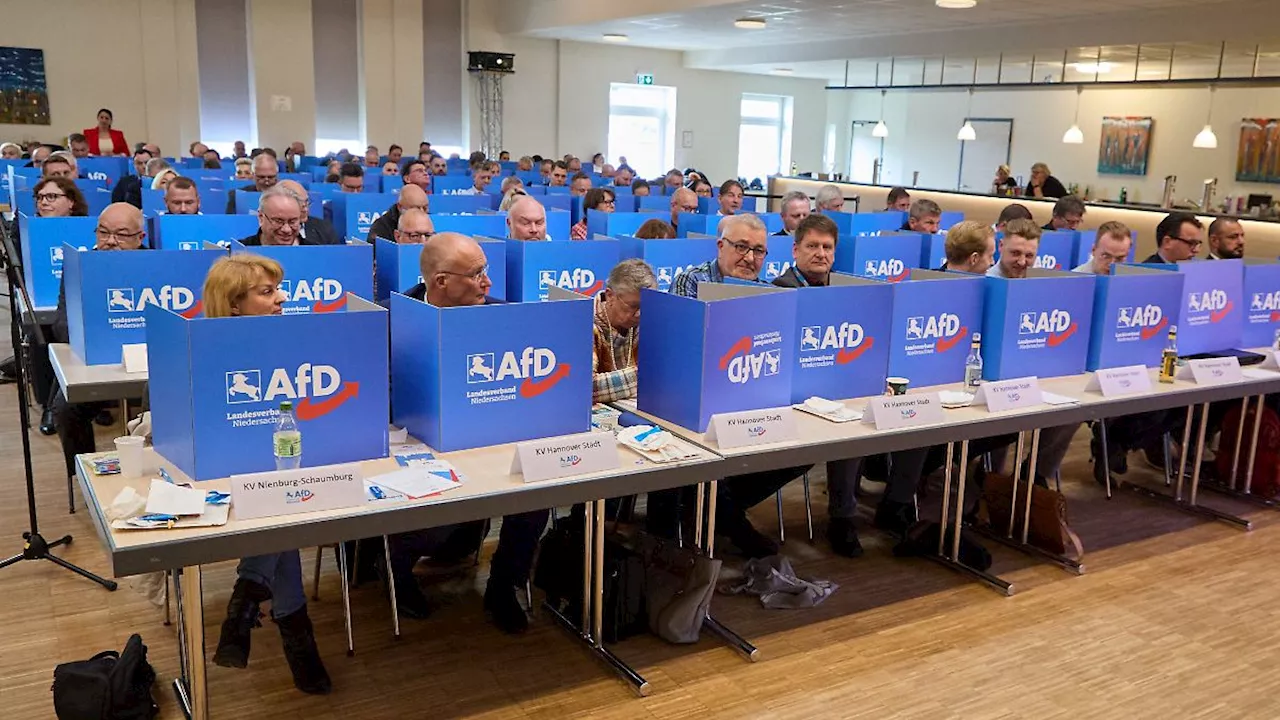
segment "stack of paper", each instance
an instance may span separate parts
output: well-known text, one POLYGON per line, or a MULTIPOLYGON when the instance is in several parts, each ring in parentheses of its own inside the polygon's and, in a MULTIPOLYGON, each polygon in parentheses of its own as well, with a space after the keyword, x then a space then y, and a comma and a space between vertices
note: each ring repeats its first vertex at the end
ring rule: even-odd
POLYGON ((460 487, 465 479, 449 462, 437 459, 416 459, 411 463, 398 470, 367 479, 373 485, 398 493, 412 500, 418 499, 438 494, 460 487))

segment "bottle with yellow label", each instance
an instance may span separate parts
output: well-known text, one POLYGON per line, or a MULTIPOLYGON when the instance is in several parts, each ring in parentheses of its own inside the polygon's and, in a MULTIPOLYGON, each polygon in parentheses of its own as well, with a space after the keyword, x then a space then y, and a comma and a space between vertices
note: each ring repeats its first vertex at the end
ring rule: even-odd
POLYGON ((1177 331, 1176 325, 1171 325, 1169 330, 1167 342, 1162 354, 1159 375, 1159 382, 1166 383, 1173 383, 1177 368, 1177 360, 1178 356, 1176 335, 1177 331))

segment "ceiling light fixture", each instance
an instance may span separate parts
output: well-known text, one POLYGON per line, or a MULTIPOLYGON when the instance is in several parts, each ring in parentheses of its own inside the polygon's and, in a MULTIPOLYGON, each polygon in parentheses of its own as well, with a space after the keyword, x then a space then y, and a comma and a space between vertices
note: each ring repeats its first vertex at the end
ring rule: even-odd
POLYGON ((971 115, 974 90, 971 86, 968 91, 969 96, 965 122, 959 130, 956 137, 960 141, 971 141, 976 140, 976 132, 971 123, 969 116, 971 115))
POLYGON ((786 76, 790 76, 793 74, 793 70, 790 68, 775 68, 771 71, 773 75, 786 76))
POLYGON ((1084 135, 1078 123, 1080 104, 1080 99, 1082 92, 1082 86, 1077 86, 1076 91, 1076 103, 1075 114, 1073 124, 1064 134, 1062 141, 1065 144, 1083 144, 1084 140, 1084 135))
POLYGON ((883 120, 885 96, 887 92, 886 90, 881 90, 880 119, 874 127, 872 131, 872 136, 878 138, 883 138, 888 137, 889 133, 887 126, 883 120))
POLYGON ((603 42, 616 43, 624 43, 629 42, 629 38, 626 34, 610 33, 605 33, 602 37, 603 42))
POLYGON ((766 21, 761 18, 749 18, 741 18, 734 21, 734 25, 736 28, 749 30, 764 29, 767 25, 766 21))
POLYGON ((949 9, 968 9, 976 6, 978 0, 935 0, 935 4, 940 8, 949 9))
POLYGON ((1073 63, 1074 69, 1079 73, 1091 75, 1102 74, 1106 74, 1112 72, 1112 63, 1105 61, 1099 62, 1083 62, 1073 63))
POLYGON ((1193 141, 1193 148, 1204 149, 1216 149, 1218 145, 1217 137, 1212 128, 1211 122, 1214 97, 1216 91, 1216 87, 1211 85, 1209 89, 1210 96, 1207 121, 1205 126, 1196 136, 1193 141))

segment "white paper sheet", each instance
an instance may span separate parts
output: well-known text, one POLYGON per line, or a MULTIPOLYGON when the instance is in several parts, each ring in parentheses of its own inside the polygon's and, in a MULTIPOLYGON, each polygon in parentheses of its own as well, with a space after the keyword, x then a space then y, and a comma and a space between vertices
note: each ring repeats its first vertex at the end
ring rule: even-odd
POLYGON ((460 487, 464 479, 449 462, 441 460, 434 460, 369 478, 369 482, 400 493, 411 499, 418 499, 460 487))
POLYGON ((205 504, 206 492, 202 490, 175 485, 159 479, 152 479, 149 491, 146 508, 147 513, 158 513, 183 516, 188 515, 201 515, 205 510, 205 504))

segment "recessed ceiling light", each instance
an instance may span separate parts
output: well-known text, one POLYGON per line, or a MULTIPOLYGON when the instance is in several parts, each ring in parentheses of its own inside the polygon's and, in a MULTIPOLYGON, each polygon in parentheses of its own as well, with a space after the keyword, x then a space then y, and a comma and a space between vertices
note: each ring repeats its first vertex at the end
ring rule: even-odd
POLYGON ((935 3, 938 7, 948 9, 966 9, 975 7, 977 3, 977 0, 935 0, 935 3))
POLYGON ((741 29, 748 29, 752 30, 757 29, 764 29, 767 24, 765 20, 761 18, 741 18, 734 21, 734 27, 741 29))
POLYGON ((771 71, 773 75, 789 76, 793 74, 793 70, 790 68, 775 68, 771 71))
POLYGON ((629 38, 626 34, 607 33, 602 35, 602 39, 604 42, 615 43, 624 43, 629 42, 629 38))

